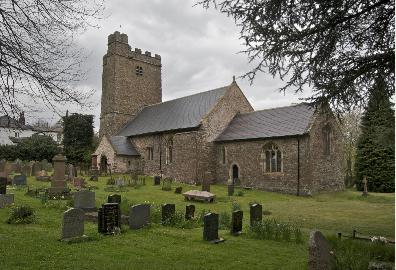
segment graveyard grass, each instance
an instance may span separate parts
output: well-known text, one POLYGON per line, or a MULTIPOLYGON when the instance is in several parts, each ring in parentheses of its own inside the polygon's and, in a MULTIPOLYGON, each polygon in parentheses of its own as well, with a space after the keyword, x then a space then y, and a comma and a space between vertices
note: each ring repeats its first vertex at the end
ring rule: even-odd
MULTIPOLYGON (((245 234, 235 237, 225 230, 219 230, 219 236, 225 238, 226 242, 216 245, 202 241, 202 228, 184 229, 155 225, 139 230, 130 230, 124 225, 120 236, 102 236, 97 233, 97 224, 85 221, 85 233, 91 240, 79 243, 66 243, 58 241, 61 231, 61 220, 67 202, 50 201, 45 205, 39 199, 25 196, 26 188, 8 188, 7 193, 15 193, 15 205, 31 205, 36 211, 36 220, 34 224, 20 225, 5 224, 10 208, 0 209, 0 269, 221 269, 306 269, 308 256, 308 235, 310 230, 318 229, 328 236, 334 236, 338 232, 350 235, 354 229, 365 235, 374 235, 394 238, 394 194, 371 194, 367 197, 362 197, 360 192, 348 190, 344 192, 320 194, 312 197, 299 197, 255 190, 242 190, 243 196, 227 197, 227 186, 213 185, 210 190, 218 196, 214 204, 196 202, 196 214, 206 208, 218 213, 226 211, 231 213, 232 203, 238 203, 244 212, 244 229, 246 233, 249 219, 248 208, 249 202, 257 202, 263 204, 263 210, 272 212, 262 217, 295 224, 303 230, 304 244, 252 239, 245 234)), ((139 188, 128 187, 126 192, 120 192, 123 200, 127 199, 130 204, 148 202, 156 204, 176 203, 176 210, 183 211, 188 203, 182 195, 173 193, 176 186, 183 186, 183 192, 200 187, 174 183, 172 191, 163 191, 160 186, 153 186, 151 179, 146 185, 139 188)), ((96 186, 96 207, 100 206, 112 192, 105 192, 106 178, 100 178, 98 182, 87 181, 88 185, 96 186)), ((38 182, 30 176, 28 183, 30 187, 49 186, 49 183, 38 182)))

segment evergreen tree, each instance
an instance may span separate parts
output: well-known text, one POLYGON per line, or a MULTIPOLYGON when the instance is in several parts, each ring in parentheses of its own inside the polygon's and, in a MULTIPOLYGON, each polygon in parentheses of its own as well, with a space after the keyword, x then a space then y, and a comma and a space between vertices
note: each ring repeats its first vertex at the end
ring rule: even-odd
POLYGON ((362 180, 365 175, 368 181, 368 190, 376 192, 394 192, 394 175, 395 171, 394 164, 394 112, 390 98, 383 89, 387 86, 380 76, 376 81, 376 85, 371 93, 366 110, 361 122, 362 128, 362 132, 358 141, 356 162, 355 166, 356 174, 356 184, 358 190, 363 190, 363 185, 362 180))
POLYGON ((75 114, 67 115, 63 118, 64 136, 63 140, 64 150, 65 154, 69 162, 74 164, 81 163, 89 163, 91 154, 93 149, 93 139, 94 135, 93 124, 93 115, 86 115, 74 113, 75 114))

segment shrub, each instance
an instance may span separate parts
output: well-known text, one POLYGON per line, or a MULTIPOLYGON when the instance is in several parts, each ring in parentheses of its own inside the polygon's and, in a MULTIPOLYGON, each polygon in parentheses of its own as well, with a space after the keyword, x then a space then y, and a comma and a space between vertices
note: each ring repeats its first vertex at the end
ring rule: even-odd
POLYGON ((240 197, 244 196, 244 192, 242 190, 238 190, 235 195, 236 196, 240 196, 240 197))
POLYGON ((28 224, 33 223, 35 219, 34 210, 34 209, 29 206, 18 206, 11 209, 10 215, 6 222, 9 224, 28 224))

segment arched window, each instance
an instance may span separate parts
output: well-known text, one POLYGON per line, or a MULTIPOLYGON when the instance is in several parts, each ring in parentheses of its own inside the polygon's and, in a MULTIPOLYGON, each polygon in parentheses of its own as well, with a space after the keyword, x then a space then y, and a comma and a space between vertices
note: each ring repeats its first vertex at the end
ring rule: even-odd
POLYGON ((226 151, 225 146, 222 146, 221 149, 221 154, 220 158, 221 164, 224 164, 222 165, 226 164, 226 151))
POLYGON ((324 151, 324 155, 329 156, 331 152, 331 130, 330 125, 327 124, 323 129, 322 131, 323 133, 323 141, 324 151))
POLYGON ((263 154, 264 159, 265 159, 263 163, 264 165, 264 172, 268 173, 273 172, 282 172, 283 165, 282 162, 282 157, 283 157, 282 153, 278 147, 278 146, 272 143, 266 144, 263 148, 264 156, 263 154))
POLYGON ((173 155, 173 142, 174 141, 170 140, 167 142, 165 154, 166 157, 165 162, 166 164, 170 164, 172 163, 173 155))

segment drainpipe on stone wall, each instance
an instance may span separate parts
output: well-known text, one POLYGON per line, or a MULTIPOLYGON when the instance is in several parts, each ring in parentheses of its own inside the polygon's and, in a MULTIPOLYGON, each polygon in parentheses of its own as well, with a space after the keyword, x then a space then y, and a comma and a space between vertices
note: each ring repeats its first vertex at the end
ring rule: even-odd
POLYGON ((300 196, 300 141, 298 136, 297 139, 297 196, 300 196))

